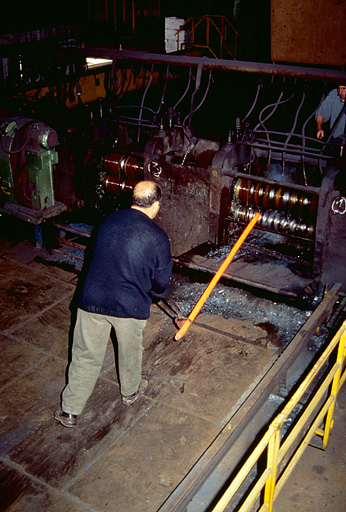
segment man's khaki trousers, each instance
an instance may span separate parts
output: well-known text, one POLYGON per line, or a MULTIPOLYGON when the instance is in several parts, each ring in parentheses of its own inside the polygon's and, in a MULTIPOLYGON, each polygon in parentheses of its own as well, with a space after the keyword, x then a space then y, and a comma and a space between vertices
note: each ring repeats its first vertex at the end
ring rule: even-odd
POLYGON ((91 313, 78 309, 72 348, 72 358, 68 373, 68 383, 62 394, 62 409, 67 413, 78 415, 82 412, 89 397, 93 390, 101 370, 112 327, 115 331, 118 345, 118 364, 121 395, 129 396, 136 392, 140 384, 142 375, 142 333, 147 321, 129 318, 120 318, 91 313))

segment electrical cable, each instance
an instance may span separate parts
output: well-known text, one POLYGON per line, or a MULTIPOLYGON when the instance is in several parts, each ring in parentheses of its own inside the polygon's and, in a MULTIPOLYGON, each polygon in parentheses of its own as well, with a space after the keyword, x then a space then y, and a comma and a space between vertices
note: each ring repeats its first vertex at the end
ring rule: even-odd
POLYGON ((177 111, 176 110, 178 106, 185 97, 188 92, 189 88, 190 88, 191 82, 193 75, 192 70, 193 69, 189 68, 189 76, 187 85, 185 90, 183 94, 175 105, 174 104, 173 111, 177 111))
POLYGON ((255 98, 252 105, 250 109, 243 119, 242 122, 243 125, 245 121, 249 116, 250 116, 255 107, 256 103, 257 103, 260 91, 263 86, 261 79, 259 79, 259 83, 258 84, 256 93, 255 98))
MULTIPOLYGON (((154 64, 152 64, 151 69, 149 80, 147 85, 145 89, 143 94, 140 108, 139 121, 140 123, 141 121, 143 107, 146 95, 149 89, 152 82, 153 72, 154 64)), ((138 129, 137 138, 137 142, 139 142, 140 138, 140 126, 138 129)))
POLYGON ((201 101, 196 108, 191 111, 185 118, 183 122, 183 124, 184 126, 188 118, 190 118, 190 122, 193 114, 196 113, 203 104, 206 98, 209 91, 210 86, 212 79, 212 70, 210 70, 209 75, 208 83, 203 97, 201 101))

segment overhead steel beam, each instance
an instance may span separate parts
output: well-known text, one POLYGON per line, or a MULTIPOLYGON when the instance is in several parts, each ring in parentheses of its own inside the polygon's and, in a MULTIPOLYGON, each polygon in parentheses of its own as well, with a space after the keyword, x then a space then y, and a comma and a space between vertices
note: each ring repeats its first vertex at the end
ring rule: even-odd
POLYGON ((184 55, 158 54, 126 50, 122 50, 106 48, 89 48, 84 50, 80 50, 85 56, 97 58, 104 58, 114 60, 127 60, 143 62, 154 64, 176 65, 190 67, 197 67, 202 65, 203 69, 232 71, 283 76, 290 76, 300 78, 309 78, 319 80, 323 80, 346 84, 346 72, 321 68, 312 68, 304 66, 279 64, 274 64, 212 58, 206 57, 199 57, 184 55))

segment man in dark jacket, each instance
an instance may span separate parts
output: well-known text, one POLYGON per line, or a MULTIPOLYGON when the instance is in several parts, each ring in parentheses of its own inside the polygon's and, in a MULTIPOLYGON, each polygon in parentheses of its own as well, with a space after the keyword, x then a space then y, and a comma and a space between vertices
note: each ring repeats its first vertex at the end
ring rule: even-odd
POLYGON ((160 208, 161 189, 155 182, 143 181, 134 186, 132 208, 115 212, 108 216, 101 226, 97 236, 92 260, 79 298, 71 361, 68 374, 68 383, 62 394, 62 406, 55 412, 55 419, 67 427, 75 427, 77 420, 94 388, 102 366, 111 330, 115 330, 118 346, 118 360, 120 387, 123 404, 130 405, 148 388, 148 380, 142 376, 142 333, 150 314, 152 298, 161 298, 167 294, 172 272, 172 259, 169 240, 166 234, 153 220, 160 208))

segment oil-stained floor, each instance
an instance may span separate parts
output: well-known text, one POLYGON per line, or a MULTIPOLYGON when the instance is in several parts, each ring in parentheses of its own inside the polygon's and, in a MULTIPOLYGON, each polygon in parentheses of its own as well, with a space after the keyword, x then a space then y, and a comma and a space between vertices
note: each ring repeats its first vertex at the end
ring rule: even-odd
MULTIPOLYGON (((0 394, 1 411, 0 442, 0 510, 14 512, 41 511, 69 512, 96 511, 156 512, 230 418, 236 402, 248 393, 254 384, 278 356, 278 348, 284 337, 285 325, 276 328, 268 319, 265 301, 259 302, 248 319, 239 313, 245 304, 231 304, 240 310, 233 315, 217 315, 217 304, 201 313, 181 342, 172 341, 177 329, 170 318, 155 304, 144 334, 144 372, 150 379, 149 390, 131 407, 123 406, 120 400, 113 345, 110 340, 100 378, 75 429, 63 428, 53 417, 66 378, 74 311, 71 305, 76 289, 77 275, 56 266, 42 264, 37 250, 28 241, 13 245, 3 240, 0 244, 1 353, 0 394)), ((178 282, 175 292, 175 301, 180 297, 183 308, 189 308, 190 287, 178 282)), ((224 306, 229 299, 220 287, 215 296, 224 306)), ((294 319, 296 330, 303 323, 305 312, 294 319)), ((295 503, 301 510, 308 511, 300 506, 301 495, 296 493, 295 503)), ((321 464, 320 475, 326 475, 327 465, 321 464)), ((278 304, 277 325, 283 320, 278 304)), ((322 510, 337 510, 326 506, 322 510)))

